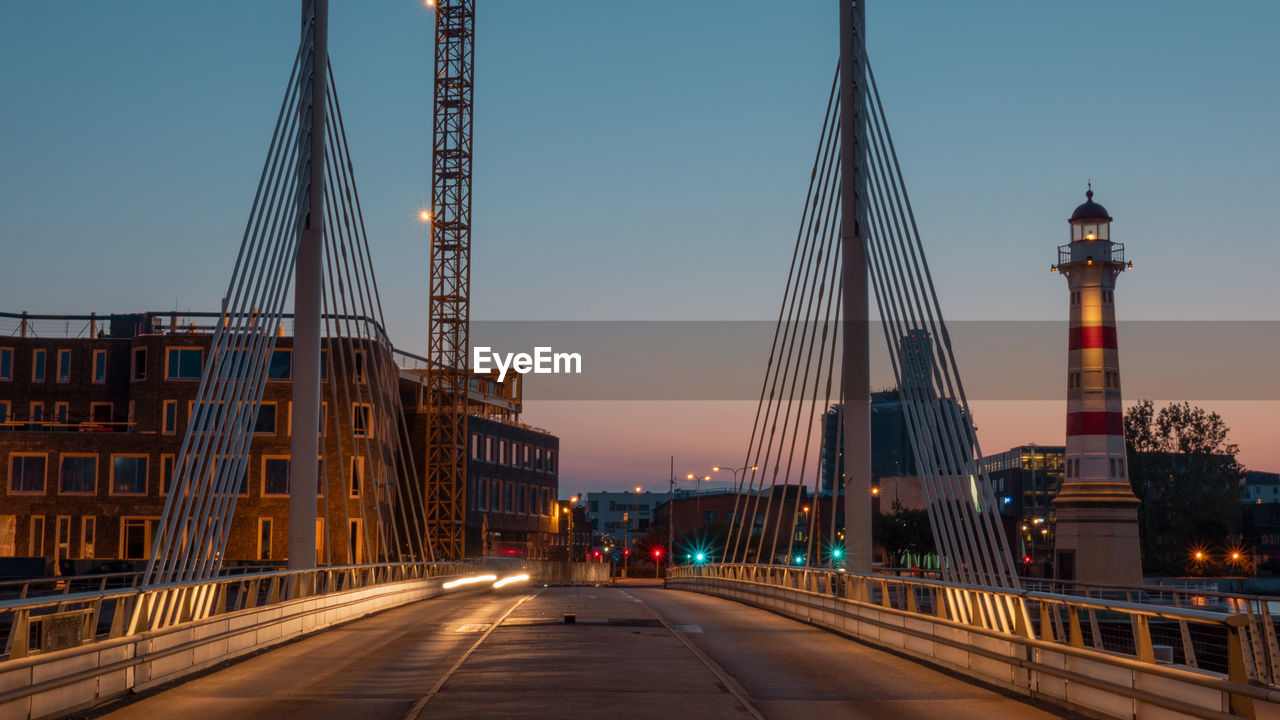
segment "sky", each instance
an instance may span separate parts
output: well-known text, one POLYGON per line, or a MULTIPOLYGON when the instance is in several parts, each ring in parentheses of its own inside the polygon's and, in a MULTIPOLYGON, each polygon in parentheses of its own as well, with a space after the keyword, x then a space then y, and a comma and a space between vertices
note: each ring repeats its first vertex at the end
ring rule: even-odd
MULTIPOLYGON (((1280 257, 1274 210, 1280 187, 1280 47, 1274 41, 1280 4, 1264 0, 1029 3, 1018 0, 871 0, 867 43, 943 304, 950 320, 1065 320, 1066 283, 1047 272, 1087 180, 1116 220, 1111 231, 1136 264, 1117 291, 1123 349, 1125 321, 1280 320, 1274 276, 1280 257)), ((475 321, 769 320, 776 317, 837 50, 835 1, 712 0, 663 5, 605 0, 480 0, 477 16, 471 314, 475 321)), ((56 3, 0 2, 0 310, 69 313, 215 308, 226 287, 298 38, 298 2, 180 2, 56 3)), ((391 336, 405 350, 424 350, 428 240, 417 216, 430 197, 432 15, 420 2, 332 0, 330 50, 391 336)), ((742 462, 754 401, 529 401, 524 419, 561 436, 563 488, 569 491, 666 484, 672 455, 679 475, 742 462)), ((975 401, 984 450, 1062 442, 1065 400, 975 401)), ((1250 467, 1280 471, 1279 398, 1182 398, 1174 386, 1165 400, 1192 400, 1222 413, 1250 467)), ((1060 385, 1064 359, 1039 369, 1047 386, 1060 385)), ((724 363, 764 365, 760 358, 734 354, 724 363)), ((1121 365, 1130 383, 1144 370, 1121 365)))

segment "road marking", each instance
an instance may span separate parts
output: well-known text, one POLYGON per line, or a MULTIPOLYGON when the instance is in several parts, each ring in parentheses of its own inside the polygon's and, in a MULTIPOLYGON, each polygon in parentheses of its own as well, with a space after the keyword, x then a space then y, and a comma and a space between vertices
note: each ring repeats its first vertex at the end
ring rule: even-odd
POLYGON ((503 622, 516 609, 523 603, 537 594, 536 592, 521 598, 511 607, 495 622, 476 641, 432 687, 428 692, 414 704, 404 716, 404 720, 416 720, 427 704, 441 689, 448 680, 463 664, 469 657, 503 622))
POLYGON ((457 633, 467 633, 482 632, 490 628, 492 624, 486 623, 472 623, 459 626, 455 631, 457 633))
MULTIPOLYGON (((644 607, 665 627, 688 648, 691 653, 722 683, 726 690, 736 698, 747 712, 756 720, 765 720, 764 716, 756 709, 752 703, 751 697, 747 690, 688 638, 686 632, 682 632, 675 629, 682 627, 699 627, 697 632, 701 632, 700 626, 680 625, 673 626, 651 606, 637 599, 640 604, 644 607)), ((633 597, 624 591, 624 596, 633 597)))

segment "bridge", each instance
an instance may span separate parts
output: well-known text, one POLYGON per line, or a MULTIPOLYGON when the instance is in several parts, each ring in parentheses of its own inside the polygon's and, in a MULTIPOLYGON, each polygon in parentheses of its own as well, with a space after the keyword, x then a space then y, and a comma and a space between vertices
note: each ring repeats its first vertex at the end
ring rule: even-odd
MULTIPOLYGON (((1 585, 0 718, 51 718, 86 712, 118 717, 197 713, 203 716, 558 717, 570 714, 789 717, 1059 716, 1064 712, 1107 718, 1280 717, 1280 646, 1268 597, 1142 586, 1136 570, 1136 518, 1111 417, 1120 403, 1111 288, 1128 265, 1092 192, 1071 220, 1073 236, 1053 268, 1068 277, 1073 295, 1068 474, 1060 499, 1064 528, 1057 581, 1021 577, 999 520, 967 397, 864 41, 864 1, 839 1, 840 49, 773 341, 727 533, 692 564, 670 567, 661 583, 615 582, 600 563, 484 557, 467 549, 467 438, 476 390, 468 366, 473 0, 437 0, 432 209, 425 211, 432 251, 427 358, 405 358, 388 338, 328 50, 327 0, 305 0, 298 48, 227 294, 187 377, 182 354, 167 356, 183 379, 198 380, 181 445, 163 479, 164 503, 143 571, 53 578, 1 585), (940 560, 930 571, 873 568, 869 423, 871 320, 878 316, 904 406, 940 560), (286 322, 290 322, 291 425, 321 428, 320 437, 293 431, 277 495, 288 496, 288 567, 237 567, 227 561, 250 456, 286 322), (820 485, 811 419, 839 399, 844 471, 820 503, 786 503, 788 488, 820 485), (408 397, 429 414, 424 429, 405 421, 408 397), (328 438, 325 407, 334 407, 334 438, 328 438), (405 377, 416 378, 416 397, 403 391, 405 377), (337 457, 337 478, 320 458, 337 457)), ((257 528, 259 551, 274 535, 270 522, 257 528)))

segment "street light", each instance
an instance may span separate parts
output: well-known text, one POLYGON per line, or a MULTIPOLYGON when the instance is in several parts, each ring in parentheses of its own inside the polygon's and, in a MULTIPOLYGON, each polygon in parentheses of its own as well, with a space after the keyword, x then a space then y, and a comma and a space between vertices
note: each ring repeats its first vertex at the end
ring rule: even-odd
POLYGON ((711 475, 705 475, 699 478, 694 473, 688 473, 687 480, 695 481, 696 493, 696 508, 697 522, 695 526, 697 530, 697 535, 701 535, 702 524, 703 520, 700 508, 701 482, 711 480, 711 475))
MULTIPOLYGON (((630 525, 630 521, 624 512, 624 565, 622 575, 623 579, 628 576, 630 548, 631 546, 629 535, 630 525)), ((638 524, 638 497, 641 490, 641 486, 636 486, 633 501, 633 506, 632 519, 635 519, 637 523, 637 534, 639 529, 638 524)))
POLYGON ((573 525, 573 514, 572 509, 574 504, 578 501, 579 497, 575 495, 570 498, 568 507, 561 508, 562 512, 566 514, 568 519, 567 531, 568 533, 568 560, 572 563, 574 552, 573 525))

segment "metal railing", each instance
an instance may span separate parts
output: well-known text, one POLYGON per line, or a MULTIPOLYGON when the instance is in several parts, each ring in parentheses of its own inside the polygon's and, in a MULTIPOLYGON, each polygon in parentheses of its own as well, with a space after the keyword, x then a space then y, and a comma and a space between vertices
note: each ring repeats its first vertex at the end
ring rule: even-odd
MULTIPOLYGON (((253 572, 200 581, 140 587, 121 587, 74 591, 69 583, 65 593, 0 601, 0 630, 5 638, 3 660, 14 660, 38 653, 157 630, 241 610, 264 607, 302 598, 355 590, 381 584, 455 575, 471 570, 470 564, 457 562, 440 562, 337 566, 295 571, 253 572)), ((101 576, 101 582, 122 581, 133 572, 101 576)))
POLYGON ((768 565, 695 565, 673 568, 668 581, 707 579, 719 582, 790 589, 856 603, 863 603, 976 627, 996 633, 1124 657, 1143 663, 1167 665, 1222 674, 1237 682, 1280 687, 1280 648, 1265 598, 1167 589, 1180 599, 1164 604, 1026 589, 1015 591, 920 578, 768 565), (1204 594, 1222 597, 1215 610, 1174 604, 1204 594))

